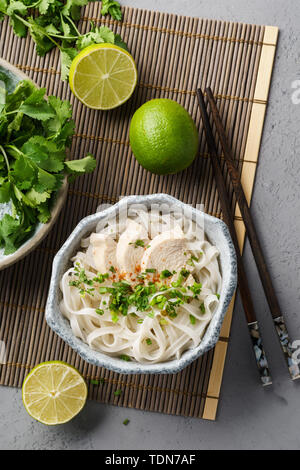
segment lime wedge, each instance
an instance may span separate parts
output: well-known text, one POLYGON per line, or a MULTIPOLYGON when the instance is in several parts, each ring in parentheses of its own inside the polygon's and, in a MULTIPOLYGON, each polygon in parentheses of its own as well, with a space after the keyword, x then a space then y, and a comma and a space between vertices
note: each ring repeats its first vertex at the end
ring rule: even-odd
POLYGON ((88 107, 94 109, 107 110, 115 108, 121 105, 129 99, 135 89, 137 82, 137 69, 133 57, 125 50, 117 46, 110 44, 96 44, 83 49, 74 59, 71 65, 69 77, 70 88, 77 98, 88 107))
POLYGON ((81 411, 85 404, 87 397, 87 387, 84 380, 78 371, 66 363, 58 361, 50 361, 38 365, 28 374, 23 383, 22 390, 22 397, 25 408, 31 417, 44 424, 51 425, 63 424, 69 421, 81 411))

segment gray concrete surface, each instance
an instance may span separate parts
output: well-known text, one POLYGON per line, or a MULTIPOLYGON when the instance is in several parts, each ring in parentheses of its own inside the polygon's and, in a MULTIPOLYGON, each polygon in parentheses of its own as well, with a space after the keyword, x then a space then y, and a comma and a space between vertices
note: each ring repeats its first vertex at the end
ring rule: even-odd
MULTIPOLYGON (((248 245, 245 254, 246 265, 260 318, 274 383, 273 388, 263 389, 259 383, 240 301, 236 305, 217 422, 209 422, 106 406, 89 402, 81 414, 73 422, 58 428, 48 428, 32 421, 23 408, 20 390, 0 387, 0 449, 220 449, 300 449, 300 383, 291 383, 283 360, 248 245), (122 423, 125 418, 130 418, 130 423, 126 428, 122 423)), ((125 0, 128 5, 188 15, 279 26, 281 31, 263 140, 255 188, 252 210, 261 238, 281 304, 294 339, 300 339, 300 291, 299 287, 300 255, 299 235, 300 231, 300 210, 299 187, 300 161, 299 155, 300 143, 299 121, 300 117, 300 106, 292 103, 292 83, 300 77, 300 7, 299 0, 130 0, 125 0)))

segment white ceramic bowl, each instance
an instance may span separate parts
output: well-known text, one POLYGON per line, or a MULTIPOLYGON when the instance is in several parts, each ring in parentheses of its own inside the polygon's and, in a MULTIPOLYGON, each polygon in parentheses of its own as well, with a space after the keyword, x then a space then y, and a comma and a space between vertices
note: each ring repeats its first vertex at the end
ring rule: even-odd
MULTIPOLYGON (((56 196, 56 200, 51 211, 51 218, 48 223, 44 224, 39 223, 36 228, 32 236, 16 251, 10 255, 4 255, 3 250, 0 250, 0 270, 8 267, 23 258, 39 245, 45 236, 46 236, 53 226, 65 202, 68 186, 66 178, 63 184, 56 196)), ((12 91, 20 80, 29 80, 29 78, 22 72, 4 60, 0 58, 0 72, 4 73, 9 79, 9 85, 12 91)))
POLYGON ((188 365, 197 358, 215 346, 218 340, 223 320, 237 285, 237 267, 235 251, 226 224, 220 220, 199 211, 170 196, 163 194, 144 196, 131 196, 123 198, 120 202, 102 212, 86 217, 80 222, 54 258, 51 282, 46 309, 46 320, 51 328, 86 361, 97 366, 101 366, 119 373, 127 374, 148 373, 176 373, 188 365), (88 236, 96 227, 99 222, 103 223, 109 218, 117 214, 126 207, 134 204, 143 204, 149 208, 153 204, 167 204, 173 208, 185 209, 185 215, 196 221, 202 218, 206 235, 210 242, 218 248, 220 252, 219 259, 222 277, 222 288, 220 294, 220 303, 198 347, 185 351, 180 359, 157 364, 141 364, 131 361, 124 361, 118 358, 108 356, 103 353, 93 350, 80 339, 74 336, 68 320, 62 316, 59 305, 62 296, 59 286, 60 281, 64 273, 71 265, 70 260, 80 246, 81 239, 88 236))

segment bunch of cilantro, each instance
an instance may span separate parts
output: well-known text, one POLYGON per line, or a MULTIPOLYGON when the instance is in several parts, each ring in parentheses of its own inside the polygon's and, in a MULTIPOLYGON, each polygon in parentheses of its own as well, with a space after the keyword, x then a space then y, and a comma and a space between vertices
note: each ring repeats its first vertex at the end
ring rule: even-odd
MULTIPOLYGON (((107 43, 115 44, 123 48, 127 49, 126 45, 118 34, 114 34, 108 27, 97 27, 91 22, 91 30, 85 34, 81 34, 77 28, 77 23, 81 15, 81 8, 93 0, 68 0, 64 1, 56 0, 0 0, 0 21, 6 16, 10 17, 10 22, 16 35, 26 38, 28 31, 36 45, 36 51, 39 56, 43 56, 53 48, 56 47, 60 50, 61 62, 61 76, 62 80, 67 79, 72 61, 79 51, 92 44, 107 43)), ((101 12, 103 15, 110 14, 114 19, 121 20, 122 16, 120 5, 117 1, 109 0, 104 0, 102 3, 102 8, 101 12)))
MULTIPOLYGON (((0 221, 0 248, 4 248, 4 252, 7 256, 17 250, 32 234, 39 222, 46 223, 51 217, 51 208, 55 200, 56 193, 61 186, 66 175, 73 177, 95 170, 96 160, 90 155, 80 160, 66 161, 66 151, 74 131, 74 123, 71 118, 72 112, 70 103, 50 95, 47 101, 44 97, 46 89, 38 89, 32 82, 25 80, 20 82, 12 92, 8 93, 4 87, 0 87, 0 203, 8 203, 10 208, 0 221)), ((0 75, 0 86, 7 79, 4 74, 0 75)))

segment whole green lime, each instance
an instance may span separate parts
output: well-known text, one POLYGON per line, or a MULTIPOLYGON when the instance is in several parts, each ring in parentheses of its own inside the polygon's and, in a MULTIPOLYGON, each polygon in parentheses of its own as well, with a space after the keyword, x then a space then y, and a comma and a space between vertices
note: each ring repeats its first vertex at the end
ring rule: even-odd
POLYGON ((130 142, 133 153, 140 164, 146 169, 153 173, 161 175, 178 173, 191 165, 197 154, 199 142, 198 133, 197 129, 193 120, 187 111, 179 104, 173 100, 165 99, 154 99, 147 102, 138 109, 133 116, 130 127, 130 142))

